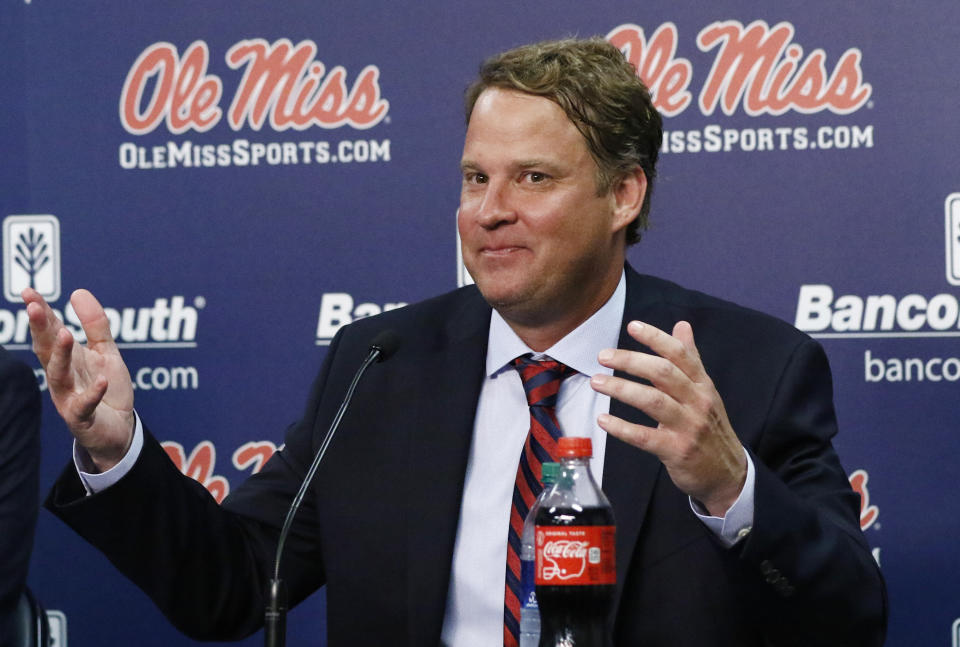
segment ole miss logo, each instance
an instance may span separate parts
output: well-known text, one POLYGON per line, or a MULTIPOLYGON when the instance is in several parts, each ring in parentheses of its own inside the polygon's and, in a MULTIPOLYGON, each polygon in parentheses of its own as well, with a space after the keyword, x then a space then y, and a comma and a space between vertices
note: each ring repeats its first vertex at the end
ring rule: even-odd
MULTIPOLYGON (((862 53, 858 48, 847 49, 831 67, 824 49, 818 48, 808 51, 794 41, 795 29, 791 22, 781 22, 771 26, 760 19, 746 25, 734 20, 714 21, 701 29, 696 39, 697 47, 704 52, 716 50, 715 58, 702 86, 697 103, 701 113, 708 117, 719 108, 725 115, 733 115, 739 107, 750 116, 781 115, 789 111, 810 114, 828 110, 836 114, 849 114, 866 105, 872 93, 871 85, 865 82, 861 65, 862 53)), ((663 24, 647 37, 640 26, 630 23, 619 25, 607 33, 607 40, 623 52, 651 91, 654 105, 663 115, 671 117, 681 113, 694 101, 689 86, 693 76, 693 67, 689 59, 676 56, 680 37, 676 25, 668 22, 663 24)))
POLYGON ((266 123, 274 131, 292 129, 300 131, 313 127, 332 129, 347 125, 357 129, 368 129, 385 119, 390 105, 381 95, 378 66, 367 64, 352 81, 343 66, 329 67, 316 58, 318 49, 314 40, 304 40, 296 45, 284 37, 271 43, 261 38, 238 41, 226 53, 225 61, 230 68, 244 71, 239 85, 232 93, 229 107, 223 108, 224 84, 219 76, 208 72, 211 57, 207 42, 200 40, 193 42, 182 53, 170 42, 151 43, 138 57, 127 74, 120 98, 119 113, 122 126, 133 135, 145 135, 164 125, 171 134, 182 134, 190 130, 206 132, 219 123, 225 113, 230 128, 237 131, 246 126, 258 132, 266 123))

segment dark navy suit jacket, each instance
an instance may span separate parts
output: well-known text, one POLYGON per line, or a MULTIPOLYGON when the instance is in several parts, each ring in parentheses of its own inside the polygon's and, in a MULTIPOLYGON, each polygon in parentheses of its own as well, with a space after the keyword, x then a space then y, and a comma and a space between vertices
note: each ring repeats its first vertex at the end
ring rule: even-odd
MULTIPOLYGON (((116 485, 87 499, 70 465, 47 501, 52 510, 96 545, 158 604, 175 625, 195 637, 225 639, 245 635, 259 627, 277 533, 295 490, 372 339, 382 329, 393 328, 403 341, 394 357, 369 369, 329 450, 287 544, 283 574, 294 602, 327 585, 329 645, 438 645, 447 595, 455 537, 476 406, 483 378, 490 310, 474 286, 345 326, 332 343, 301 421, 288 429, 285 448, 218 506, 202 487, 179 474, 150 436, 134 469, 116 485)), ((602 480, 617 517, 617 596, 612 621, 617 645, 668 646, 733 645, 880 645, 887 617, 884 583, 859 529, 859 502, 830 444, 836 428, 829 368, 820 345, 781 321, 651 277, 628 271, 624 323, 636 318, 669 331, 681 319, 691 322, 703 361, 722 397, 733 426, 757 464, 755 517, 751 532, 733 549, 724 548, 696 518, 656 457, 609 437, 602 480)), ((614 401, 612 414, 653 425, 643 413, 614 401)), ((622 329, 620 347, 641 349, 622 329)))
POLYGON ((39 503, 39 482, 41 401, 36 379, 31 369, 0 347, 0 645, 5 645, 10 631, 10 620, 15 610, 22 590, 25 585, 39 503))

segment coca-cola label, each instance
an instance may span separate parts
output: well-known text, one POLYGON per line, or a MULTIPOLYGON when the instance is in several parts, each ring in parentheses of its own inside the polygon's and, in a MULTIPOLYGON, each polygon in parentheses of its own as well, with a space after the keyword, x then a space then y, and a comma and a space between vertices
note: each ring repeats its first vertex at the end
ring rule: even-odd
POLYGON ((615 526, 536 526, 536 584, 553 586, 560 585, 607 585, 616 583, 615 538, 615 526))

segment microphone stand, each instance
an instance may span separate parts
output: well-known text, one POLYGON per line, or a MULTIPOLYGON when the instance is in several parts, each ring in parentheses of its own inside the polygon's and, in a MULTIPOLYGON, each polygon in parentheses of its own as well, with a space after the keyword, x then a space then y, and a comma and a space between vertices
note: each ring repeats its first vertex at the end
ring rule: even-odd
POLYGON ((273 576, 269 583, 268 594, 268 601, 265 612, 265 647, 285 647, 287 599, 286 588, 279 576, 280 564, 285 542, 294 518, 310 484, 352 398, 355 390, 362 376, 370 365, 377 361, 385 361, 395 350, 399 343, 398 336, 389 329, 377 335, 371 344, 368 355, 355 375, 323 441, 314 458, 292 503, 280 532, 274 565, 273 576))

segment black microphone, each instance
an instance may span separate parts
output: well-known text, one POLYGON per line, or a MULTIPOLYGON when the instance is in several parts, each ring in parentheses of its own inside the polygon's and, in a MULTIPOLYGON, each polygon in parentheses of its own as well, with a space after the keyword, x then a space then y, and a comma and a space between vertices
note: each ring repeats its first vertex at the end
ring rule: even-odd
POLYGON ((398 334, 389 328, 380 332, 372 341, 369 348, 371 353, 376 350, 380 352, 376 359, 377 362, 383 362, 390 358, 400 346, 400 338, 398 334))
MULTIPOLYGON (((331 424, 316 454, 292 503, 280 532, 274 565, 274 572, 268 588, 268 601, 265 612, 265 647, 285 647, 285 627, 287 603, 285 586, 279 578, 279 571, 284 545, 297 511, 342 418, 352 398, 356 387, 367 368, 374 362, 383 362, 394 354, 400 345, 400 337, 393 331, 388 329, 380 332, 371 342, 368 355, 354 377, 338 411, 331 424)), ((315 420, 314 433, 318 431, 315 420)))

